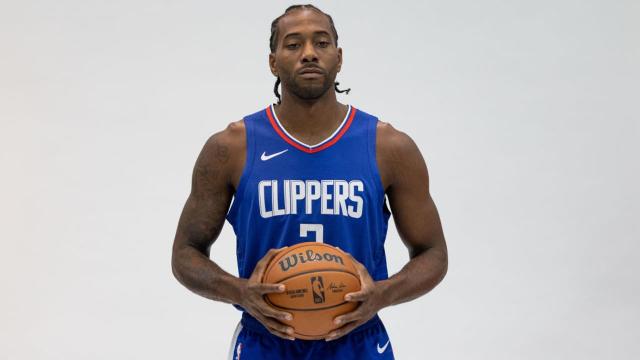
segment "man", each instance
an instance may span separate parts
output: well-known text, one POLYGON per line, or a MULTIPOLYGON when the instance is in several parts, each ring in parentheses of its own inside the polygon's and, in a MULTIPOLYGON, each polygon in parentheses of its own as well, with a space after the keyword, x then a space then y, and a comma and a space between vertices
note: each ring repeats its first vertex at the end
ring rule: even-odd
POLYGON ((437 210, 429 194, 427 168, 418 148, 409 136, 359 109, 338 102, 333 87, 342 63, 342 49, 337 47, 338 36, 331 17, 311 5, 295 5, 272 23, 269 62, 271 71, 277 78, 275 92, 279 102, 230 124, 226 129, 209 137, 195 164, 191 192, 180 218, 173 249, 172 268, 177 279, 190 290, 207 298, 232 304, 244 312, 230 348, 230 359, 393 359, 393 351, 385 328, 377 314, 380 309, 414 299, 428 292, 442 280, 447 270, 447 250, 437 210), (346 295, 346 301, 360 302, 355 311, 335 318, 340 327, 322 340, 294 340, 292 329, 283 322, 291 315, 267 304, 262 297, 267 293, 285 291, 277 284, 261 284, 260 280, 267 264, 278 249, 304 241, 318 241, 340 247, 356 260, 362 286, 360 291, 346 295), (239 277, 232 276, 209 259, 210 247, 221 231, 225 218, 232 224, 236 235, 239 277), (392 215, 411 259, 397 274, 388 279, 384 248, 388 219, 392 215), (277 91, 281 81, 282 99, 277 91))

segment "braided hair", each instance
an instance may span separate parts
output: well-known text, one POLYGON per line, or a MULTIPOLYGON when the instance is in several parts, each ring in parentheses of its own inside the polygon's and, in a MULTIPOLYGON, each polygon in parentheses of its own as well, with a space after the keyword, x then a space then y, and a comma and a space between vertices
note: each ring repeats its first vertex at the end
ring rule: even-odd
MULTIPOLYGON (((338 47, 338 36, 332 17, 313 5, 309 4, 303 5, 293 5, 288 7, 283 14, 278 17, 272 22, 271 27, 271 35, 269 41, 270 49, 271 53, 275 53, 277 44, 276 45, 278 34, 278 24, 279 20, 290 12, 295 10, 304 9, 309 9, 314 10, 326 16, 329 20, 331 26, 331 30, 334 36, 335 40, 335 46, 338 47)), ((281 82, 280 78, 278 75, 274 87, 274 93, 278 100, 278 104, 282 103, 281 102, 281 96, 278 91, 278 88, 281 82)), ((335 91, 339 93, 346 93, 348 94, 351 89, 342 90, 338 89, 339 82, 335 82, 334 87, 335 91)))

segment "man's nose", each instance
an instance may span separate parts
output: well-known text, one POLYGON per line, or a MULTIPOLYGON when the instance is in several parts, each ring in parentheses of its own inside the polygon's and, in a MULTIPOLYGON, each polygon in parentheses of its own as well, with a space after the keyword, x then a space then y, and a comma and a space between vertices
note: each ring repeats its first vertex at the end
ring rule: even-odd
POLYGON ((313 42, 306 42, 304 46, 303 52, 303 56, 302 60, 303 62, 308 61, 317 61, 318 60, 316 52, 314 46, 313 42))

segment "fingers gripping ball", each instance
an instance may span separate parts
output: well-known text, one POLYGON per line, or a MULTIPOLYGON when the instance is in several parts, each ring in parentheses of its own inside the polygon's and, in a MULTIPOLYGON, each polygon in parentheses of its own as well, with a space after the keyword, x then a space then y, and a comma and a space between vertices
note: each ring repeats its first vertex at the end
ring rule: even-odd
POLYGON ((331 331, 339 327, 333 321, 335 317, 354 310, 358 304, 354 302, 346 302, 344 298, 345 294, 358 291, 361 286, 357 271, 349 256, 344 252, 337 248, 327 244, 312 242, 304 242, 287 248, 276 255, 267 266, 262 281, 266 283, 284 284, 287 290, 282 293, 270 293, 265 296, 265 300, 276 308, 292 313, 293 319, 289 321, 282 321, 294 328, 294 337, 307 340, 322 339, 331 331))

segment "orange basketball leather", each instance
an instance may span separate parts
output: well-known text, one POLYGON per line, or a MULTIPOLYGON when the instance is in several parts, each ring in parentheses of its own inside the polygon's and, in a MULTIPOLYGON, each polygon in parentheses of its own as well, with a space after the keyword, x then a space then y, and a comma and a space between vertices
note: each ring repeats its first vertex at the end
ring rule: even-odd
POLYGON ((262 281, 266 283, 284 284, 286 289, 284 293, 272 293, 265 296, 266 301, 276 308, 289 312, 294 318, 290 321, 281 321, 295 328, 294 337, 302 339, 322 339, 332 330, 337 328, 333 321, 336 316, 352 311, 357 307, 358 303, 344 301, 344 295, 348 293, 358 291, 361 285, 354 264, 346 253, 328 244, 312 242, 303 242, 287 248, 276 255, 267 266, 262 281))

